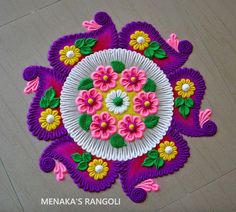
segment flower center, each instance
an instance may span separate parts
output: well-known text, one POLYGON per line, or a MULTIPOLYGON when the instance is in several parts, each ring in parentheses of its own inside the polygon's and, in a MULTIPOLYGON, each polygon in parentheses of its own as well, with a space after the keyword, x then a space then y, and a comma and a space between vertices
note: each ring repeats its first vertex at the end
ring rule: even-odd
POLYGON ((131 82, 135 82, 136 80, 136 76, 135 78, 134 76, 130 78, 131 82))
POLYGON ((107 123, 106 122, 102 122, 101 125, 102 128, 106 128, 107 127, 107 123))
POLYGON ((171 154, 173 150, 171 146, 167 146, 166 148, 165 146, 165 153, 167 154, 171 154))
POLYGON ((151 102, 150 104, 150 101, 145 101, 144 104, 146 107, 150 106, 151 102))
POLYGON ((145 41, 144 37, 140 36, 139 36, 136 41, 137 41, 137 43, 141 44, 145 42, 145 41))
POLYGON ((190 88, 189 84, 186 83, 182 85, 182 90, 186 92, 190 89, 190 88))
POLYGON ((92 105, 94 101, 92 98, 90 98, 87 100, 88 104, 92 105))
POLYGON ((132 130, 130 131, 134 130, 135 127, 134 124, 130 124, 129 126, 129 130, 132 130))
POLYGON ((123 99, 120 97, 115 97, 113 100, 114 105, 117 106, 121 106, 123 103, 123 99))
POLYGON ((107 81, 108 80, 108 76, 106 75, 104 75, 103 78, 104 81, 107 81))
POLYGON ((55 119, 53 115, 49 114, 48 116, 47 114, 46 121, 46 122, 50 124, 54 122, 54 118, 55 119))
POLYGON ((103 166, 101 165, 96 165, 95 168, 95 172, 97 173, 101 173, 103 170, 103 166))
POLYGON ((75 54, 74 53, 72 50, 68 51, 66 54, 67 58, 73 58, 75 54))

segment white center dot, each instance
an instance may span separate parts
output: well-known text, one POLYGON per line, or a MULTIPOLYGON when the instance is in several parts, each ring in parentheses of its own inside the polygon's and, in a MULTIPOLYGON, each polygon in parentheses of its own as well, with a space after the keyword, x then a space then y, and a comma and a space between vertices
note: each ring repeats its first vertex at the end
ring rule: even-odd
POLYGON ((190 89, 190 88, 189 84, 186 83, 182 85, 182 90, 186 92, 190 89))
POLYGON ((54 116, 50 114, 48 116, 47 114, 46 121, 47 123, 51 123, 54 122, 54 116))
POLYGON ((74 52, 71 50, 66 53, 67 58, 71 58, 74 57, 74 52))
POLYGON ((101 165, 97 165, 95 168, 95 172, 98 173, 102 172, 103 170, 103 166, 101 165))
POLYGON ((173 150, 171 146, 167 146, 165 149, 165 153, 167 154, 171 154, 173 150))
POLYGON ((144 37, 141 37, 141 36, 137 38, 137 42, 140 43, 140 44, 145 42, 145 41, 144 37))

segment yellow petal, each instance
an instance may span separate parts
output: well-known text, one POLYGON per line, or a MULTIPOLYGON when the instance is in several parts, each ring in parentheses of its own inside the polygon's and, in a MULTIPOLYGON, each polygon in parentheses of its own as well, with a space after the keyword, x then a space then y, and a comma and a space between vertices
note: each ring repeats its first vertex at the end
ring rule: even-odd
POLYGON ((66 51, 66 52, 70 50, 70 47, 68 46, 64 46, 64 51, 66 51))
POLYGON ((134 50, 138 50, 140 45, 140 43, 139 45, 138 43, 134 45, 133 48, 134 50))
POLYGON ((90 172, 89 175, 90 177, 94 177, 95 176, 95 172, 90 172))
POLYGON ((135 34, 131 34, 130 37, 130 39, 135 40, 137 39, 137 35, 135 34))
POLYGON ((177 85, 176 87, 175 85, 175 91, 179 91, 182 90, 181 86, 177 85))

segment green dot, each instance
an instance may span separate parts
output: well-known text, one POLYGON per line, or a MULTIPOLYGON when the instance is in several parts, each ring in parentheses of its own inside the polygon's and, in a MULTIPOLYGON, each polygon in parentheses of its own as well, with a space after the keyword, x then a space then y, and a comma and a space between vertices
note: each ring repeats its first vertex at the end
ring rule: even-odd
POLYGON ((117 97, 113 99, 113 103, 117 106, 121 106, 123 103, 123 99, 121 97, 117 97))

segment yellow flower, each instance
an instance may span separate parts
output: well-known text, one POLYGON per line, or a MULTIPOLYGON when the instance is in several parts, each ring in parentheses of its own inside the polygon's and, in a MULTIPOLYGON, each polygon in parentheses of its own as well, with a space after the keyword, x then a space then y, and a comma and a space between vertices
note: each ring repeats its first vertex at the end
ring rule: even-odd
POLYGON ((64 49, 60 50, 59 55, 60 53, 60 61, 64 62, 65 65, 73 65, 78 62, 80 57, 81 57, 80 49, 75 47, 74 45, 70 46, 65 46, 64 49))
POLYGON ((48 131, 50 131, 54 130, 60 125, 60 121, 61 117, 62 116, 58 115, 58 111, 57 110, 53 110, 50 108, 46 109, 46 110, 41 112, 41 117, 39 119, 39 123, 41 123, 41 127, 44 128, 48 131))
POLYGON ((187 97, 187 98, 193 95, 195 90, 196 90, 196 89, 193 82, 192 82, 188 79, 186 79, 182 78, 181 80, 176 82, 175 91, 178 91, 178 95, 182 97, 183 98, 187 97))
POLYGON ((159 148, 158 151, 160 154, 159 156, 165 160, 169 161, 175 158, 178 153, 177 148, 175 145, 176 144, 172 141, 163 141, 165 142, 161 143, 159 148))
POLYGON ((89 166, 87 170, 89 172, 89 176, 94 178, 96 180, 100 180, 104 178, 107 174, 108 170, 109 170, 107 162, 105 162, 101 159, 94 159, 93 161, 89 163, 89 166))
POLYGON ((147 34, 142 31, 135 31, 135 33, 130 35, 130 40, 129 45, 134 47, 132 48, 135 50, 141 50, 141 51, 148 47, 151 40, 150 39, 148 35, 149 34, 147 34))

